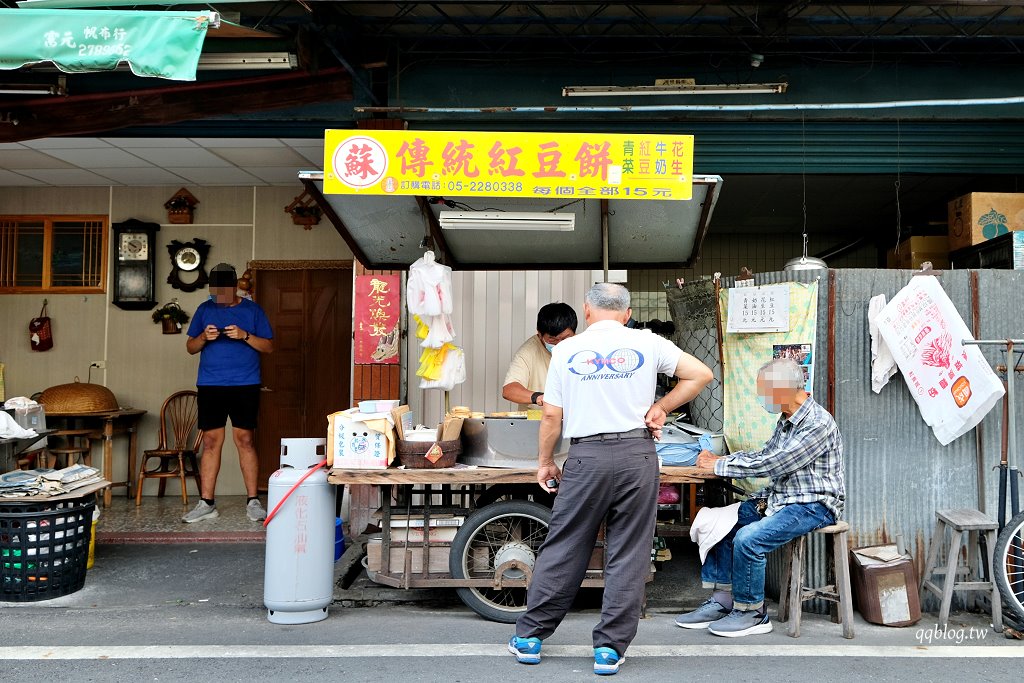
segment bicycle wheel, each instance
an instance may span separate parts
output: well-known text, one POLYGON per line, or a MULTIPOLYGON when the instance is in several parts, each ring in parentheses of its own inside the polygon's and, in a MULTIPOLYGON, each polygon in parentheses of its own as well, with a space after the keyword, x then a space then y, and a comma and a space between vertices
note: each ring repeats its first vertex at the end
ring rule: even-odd
MULTIPOLYGON (((514 560, 533 568, 539 548, 546 536, 551 516, 550 509, 538 503, 519 500, 508 500, 494 503, 473 513, 460 529, 450 547, 449 566, 451 577, 458 579, 491 579, 499 566, 509 563, 511 568, 503 569, 503 578, 522 579, 525 573, 510 562, 514 560)), ((526 588, 511 588, 463 587, 456 589, 461 600, 469 607, 486 619, 503 623, 513 623, 526 607, 526 588)))
POLYGON ((1008 608, 1019 620, 1024 621, 1024 512, 1021 512, 1012 519, 999 534, 995 550, 995 568, 996 580, 1002 597, 1004 608, 1008 608))

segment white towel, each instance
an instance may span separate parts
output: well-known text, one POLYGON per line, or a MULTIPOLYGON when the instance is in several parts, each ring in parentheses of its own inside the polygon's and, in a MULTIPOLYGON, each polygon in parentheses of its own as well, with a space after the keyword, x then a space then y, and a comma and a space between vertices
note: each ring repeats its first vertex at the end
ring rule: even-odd
POLYGON ((871 365, 871 380, 873 393, 878 394, 897 370, 897 364, 888 346, 879 331, 876 319, 881 310, 886 306, 886 295, 880 294, 870 299, 868 313, 872 360, 871 365))

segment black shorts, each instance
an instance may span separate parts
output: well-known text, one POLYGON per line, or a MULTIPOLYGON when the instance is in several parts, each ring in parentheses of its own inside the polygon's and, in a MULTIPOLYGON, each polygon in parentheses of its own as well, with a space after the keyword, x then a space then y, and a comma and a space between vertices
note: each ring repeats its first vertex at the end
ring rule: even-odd
POLYGON ((197 386, 198 400, 198 428, 205 431, 224 428, 229 417, 234 428, 252 430, 256 429, 259 411, 260 385, 247 385, 243 386, 197 386))

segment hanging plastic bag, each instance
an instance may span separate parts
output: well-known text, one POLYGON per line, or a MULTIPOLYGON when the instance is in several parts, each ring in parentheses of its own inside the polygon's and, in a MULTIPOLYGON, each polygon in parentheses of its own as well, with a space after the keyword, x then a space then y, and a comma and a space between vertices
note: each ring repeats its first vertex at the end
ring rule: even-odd
POLYGON ((53 341, 50 318, 47 315, 47 303, 45 299, 39 316, 30 320, 29 329, 31 350, 36 351, 47 351, 53 347, 53 341))

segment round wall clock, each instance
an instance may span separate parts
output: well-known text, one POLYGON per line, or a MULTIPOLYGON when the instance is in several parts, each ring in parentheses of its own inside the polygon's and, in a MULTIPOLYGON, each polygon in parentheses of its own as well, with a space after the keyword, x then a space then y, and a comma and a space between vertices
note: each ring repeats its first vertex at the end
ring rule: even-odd
POLYGON ((171 286, 185 292, 191 292, 206 286, 208 278, 205 266, 205 262, 210 246, 207 242, 197 237, 190 242, 183 243, 175 239, 167 246, 170 256, 172 269, 167 281, 171 286))

